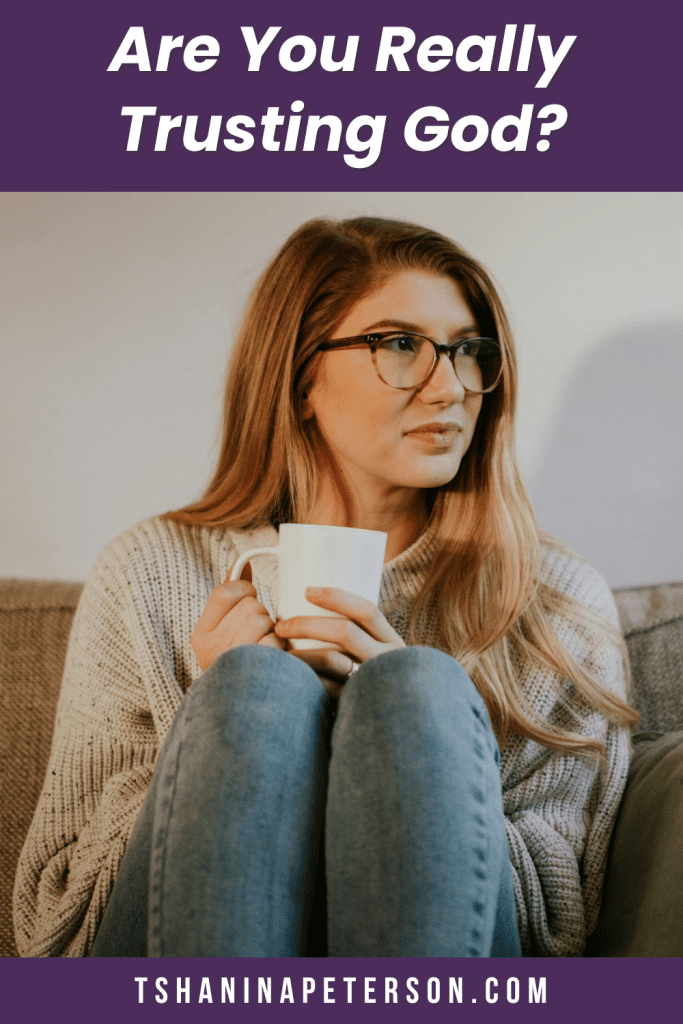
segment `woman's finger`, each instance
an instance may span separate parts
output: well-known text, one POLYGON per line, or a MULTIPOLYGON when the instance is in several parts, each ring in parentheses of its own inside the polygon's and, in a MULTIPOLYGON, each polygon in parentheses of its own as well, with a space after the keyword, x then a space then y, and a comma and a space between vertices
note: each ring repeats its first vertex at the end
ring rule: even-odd
MULTIPOLYGON (((380 653, 386 648, 386 644, 376 641, 360 626, 348 619, 317 616, 298 616, 275 623, 275 629, 278 635, 288 640, 297 639, 306 639, 336 644, 345 653, 360 663, 380 653)), ((404 646, 401 638, 399 646, 404 646)))
POLYGON ((286 642, 274 634, 274 623, 267 610, 257 599, 255 590, 249 582, 242 580, 227 583, 213 592, 201 618, 190 639, 191 644, 200 666, 204 671, 221 654, 233 647, 251 643, 259 643, 270 634, 269 645, 286 650, 286 642), (238 595, 246 590, 246 596, 238 595), (217 623, 211 628, 213 622, 217 623))
POLYGON ((314 604, 339 614, 359 624, 372 638, 385 643, 402 642, 401 637, 391 626, 375 604, 359 596, 337 588, 323 587, 307 587, 306 592, 306 599, 314 604))
POLYGON ((209 632, 216 628, 225 616, 242 600, 249 597, 256 598, 256 591, 252 584, 244 579, 231 582, 225 582, 214 589, 211 594, 197 624, 196 629, 201 632, 209 632))
MULTIPOLYGON (((268 634, 273 632, 274 623, 264 608, 262 612, 256 611, 246 616, 235 625, 229 635, 228 647, 234 647, 259 642, 268 634)), ((215 631, 216 640, 220 643, 220 631, 215 631)))
POLYGON ((261 645, 271 647, 282 650, 286 650, 286 641, 279 637, 277 635, 272 629, 257 642, 261 645))
POLYGON ((191 644, 200 666, 204 672, 224 651, 248 644, 264 642, 269 635, 275 638, 268 643, 278 647, 285 643, 273 633, 273 621, 263 609, 263 613, 254 612, 242 618, 235 623, 226 623, 224 628, 205 633, 196 632, 192 635, 191 644))

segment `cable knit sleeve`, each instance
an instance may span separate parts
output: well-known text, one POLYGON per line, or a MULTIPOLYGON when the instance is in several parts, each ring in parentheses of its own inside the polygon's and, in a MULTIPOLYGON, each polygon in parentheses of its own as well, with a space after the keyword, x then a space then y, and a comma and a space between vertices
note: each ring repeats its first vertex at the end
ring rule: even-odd
MULTIPOLYGON (((501 764, 504 806, 522 950, 526 956, 581 956, 587 936, 596 924, 609 840, 626 781, 629 762, 629 730, 609 723, 598 712, 577 716, 571 712, 572 686, 566 681, 558 692, 549 685, 548 672, 527 665, 520 669, 526 697, 546 719, 564 729, 603 740, 607 762, 602 769, 593 758, 567 756, 517 736, 504 746, 501 764)), ((559 552, 548 551, 544 567, 544 581, 601 615, 618 628, 618 615, 611 593, 601 576, 587 563, 559 552)), ((565 648, 608 689, 625 698, 624 668, 619 648, 586 628, 558 617, 552 625, 565 648)))
POLYGON ((14 896, 16 939, 21 956, 83 956, 89 951, 126 846, 149 785, 158 748, 158 735, 129 633, 124 595, 109 550, 98 561, 79 602, 70 638, 52 748, 43 791, 20 858, 14 896))

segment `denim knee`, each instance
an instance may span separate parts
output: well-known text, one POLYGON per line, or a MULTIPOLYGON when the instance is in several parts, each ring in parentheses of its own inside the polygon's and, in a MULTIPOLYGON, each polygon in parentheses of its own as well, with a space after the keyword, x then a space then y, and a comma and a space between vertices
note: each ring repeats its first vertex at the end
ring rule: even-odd
POLYGON ((455 658, 437 649, 419 646, 410 646, 385 653, 364 663, 345 685, 339 704, 360 704, 365 708, 380 711, 384 715, 392 714, 392 709, 402 709, 409 705, 412 716, 451 714, 455 705, 459 706, 464 714, 473 713, 488 734, 497 762, 500 756, 484 701, 466 671, 455 658))
POLYGON ((305 662, 279 649, 258 644, 244 644, 227 650, 217 657, 205 672, 192 686, 192 690, 206 686, 234 686, 237 681, 243 683, 248 680, 257 679, 261 686, 266 681, 275 685, 286 678, 287 686, 298 679, 318 682, 316 674, 305 662))
POLYGON ((214 743, 220 748, 236 741, 236 731, 253 740, 260 736, 284 739, 291 737, 307 724, 312 727, 325 716, 328 698, 315 672, 305 663, 278 649, 252 644, 233 648, 221 654, 190 688, 174 721, 171 732, 181 737, 199 729, 205 744, 214 743))
POLYGON ((192 686, 187 694, 196 700, 208 698, 217 703, 226 700, 231 704, 240 697, 266 700, 270 697, 276 698, 280 694, 286 693, 290 702, 308 693, 316 697, 321 687, 316 673, 304 662, 279 649, 256 644, 248 644, 229 649, 221 654, 192 686))

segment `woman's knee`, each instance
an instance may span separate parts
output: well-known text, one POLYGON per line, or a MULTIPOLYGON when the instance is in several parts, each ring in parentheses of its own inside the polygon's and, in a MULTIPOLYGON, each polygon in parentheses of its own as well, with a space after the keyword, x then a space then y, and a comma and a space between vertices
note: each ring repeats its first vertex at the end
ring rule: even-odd
POLYGON ((193 689, 199 686, 225 687, 229 688, 252 683, 258 686, 276 685, 282 680, 284 685, 295 685, 301 680, 311 682, 318 679, 312 669, 303 661, 280 649, 260 644, 246 644, 231 648, 222 653, 193 685, 193 689))
POLYGON ((367 721, 394 723, 393 728, 438 734, 443 729, 450 733, 455 729, 466 730, 485 735, 489 746, 498 760, 498 749, 484 702, 469 676, 456 659, 436 649, 414 646, 388 652, 364 663, 345 685, 340 701, 340 717, 345 718, 349 716, 367 721))
POLYGON ((320 692, 322 688, 315 672, 304 662, 279 649, 256 644, 249 644, 229 649, 219 656, 205 672, 192 685, 187 695, 194 703, 205 702, 217 708, 226 707, 231 711, 246 702, 252 703, 258 706, 282 700, 286 695, 288 704, 300 701, 317 703, 322 700, 320 692))
POLYGON ((253 644, 233 648, 223 653, 189 689, 173 724, 172 731, 186 736, 200 731, 204 743, 233 744, 236 734, 254 739, 261 731, 266 738, 291 732, 295 722, 315 726, 325 712, 328 698, 315 672, 300 660, 280 650, 253 644))
POLYGON ((385 653, 364 663, 358 672, 351 677, 344 689, 344 700, 359 694, 364 701, 377 701, 385 708, 404 701, 431 710, 443 705, 450 708, 457 704, 468 704, 477 715, 482 713, 488 723, 488 717, 484 703, 468 674, 456 659, 439 650, 421 646, 410 646, 385 653))

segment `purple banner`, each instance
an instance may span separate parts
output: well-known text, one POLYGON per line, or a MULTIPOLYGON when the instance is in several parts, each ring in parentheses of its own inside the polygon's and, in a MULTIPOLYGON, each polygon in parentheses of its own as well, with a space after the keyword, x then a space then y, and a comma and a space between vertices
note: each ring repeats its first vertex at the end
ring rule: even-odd
POLYGON ((209 0, 123 0, 107 5, 70 0, 65 3, 13 4, 4 10, 2 183, 5 190, 524 190, 666 190, 679 188, 681 147, 678 126, 681 6, 658 0, 632 11, 617 3, 488 0, 477 4, 345 1, 331 5, 303 0, 236 5, 209 0))
POLYGON ((555 960, 339 959, 329 960, 251 959, 194 959, 126 960, 17 961, 2 972, 4 1012, 7 1020, 93 1021, 115 1024, 126 1022, 213 1019, 292 1024, 296 1022, 379 1021, 403 1024, 407 1021, 498 1021, 506 1023, 550 1020, 554 1024, 601 1022, 614 1018, 627 1023, 678 1014, 680 967, 678 960, 555 960))

